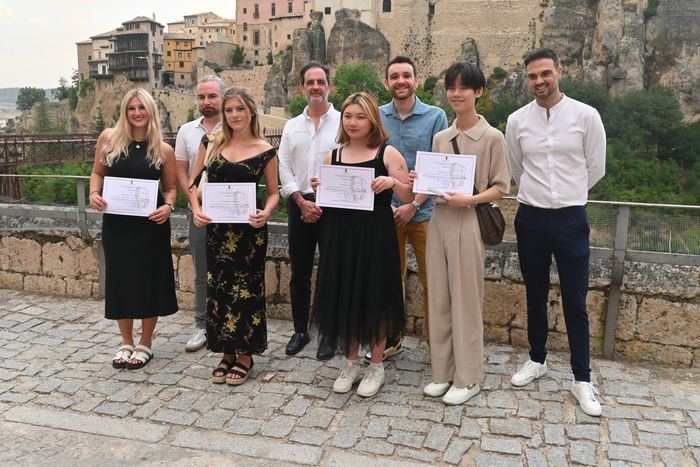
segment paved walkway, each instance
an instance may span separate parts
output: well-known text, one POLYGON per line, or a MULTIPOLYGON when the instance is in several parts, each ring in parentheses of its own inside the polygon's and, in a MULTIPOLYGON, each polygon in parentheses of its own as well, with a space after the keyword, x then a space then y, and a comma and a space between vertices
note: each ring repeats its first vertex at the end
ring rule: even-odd
POLYGON ((292 326, 286 321, 269 322, 269 351, 256 359, 252 379, 239 388, 210 384, 209 375, 220 356, 201 351, 190 354, 183 352, 193 315, 187 311, 160 321, 154 347, 156 359, 141 371, 113 370, 109 362, 119 342, 115 323, 104 320, 101 301, 45 297, 0 288, 0 465, 122 465, 126 464, 195 465, 285 465, 290 463, 336 465, 397 465, 430 464, 559 466, 568 463, 617 466, 635 464, 696 465, 700 460, 700 371, 683 369, 668 370, 599 360, 593 362, 594 378, 603 395, 603 418, 588 417, 577 408, 569 391, 568 355, 551 354, 549 375, 521 389, 511 387, 508 377, 527 353, 507 346, 488 345, 484 391, 465 406, 449 407, 421 395, 421 387, 429 381, 429 357, 416 339, 407 339, 405 351, 387 363, 387 383, 376 397, 366 401, 353 394, 336 395, 330 389, 342 360, 337 358, 325 363, 316 361, 314 344, 296 357, 286 357, 283 350, 292 326))

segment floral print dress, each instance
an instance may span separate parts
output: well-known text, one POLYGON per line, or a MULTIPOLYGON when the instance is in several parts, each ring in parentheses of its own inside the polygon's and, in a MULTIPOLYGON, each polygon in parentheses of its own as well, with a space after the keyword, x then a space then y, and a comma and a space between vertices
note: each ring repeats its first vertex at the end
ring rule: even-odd
MULTIPOLYGON (((266 310, 264 270, 268 238, 267 226, 257 229, 247 224, 219 224, 207 225, 207 346, 209 350, 228 354, 249 353, 262 353, 267 347, 266 310)), ((234 164, 219 156, 207 168, 209 182, 254 182, 257 186, 265 167, 276 155, 274 148, 234 164)), ((257 206, 261 209, 261 199, 257 206)))

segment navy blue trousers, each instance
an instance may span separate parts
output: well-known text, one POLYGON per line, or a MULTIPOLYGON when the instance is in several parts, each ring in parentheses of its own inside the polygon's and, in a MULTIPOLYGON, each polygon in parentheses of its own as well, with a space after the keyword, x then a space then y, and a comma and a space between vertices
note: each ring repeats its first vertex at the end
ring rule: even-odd
POLYGON ((520 267, 526 288, 528 333, 531 360, 544 364, 547 354, 548 320, 547 311, 551 261, 553 255, 556 262, 560 285, 562 305, 571 356, 570 363, 576 381, 590 381, 589 325, 586 304, 588 285, 590 249, 589 242, 589 226, 584 206, 576 206, 557 209, 544 209, 520 204, 515 219, 520 267))
MULTIPOLYGON (((311 299, 311 279, 313 268, 316 248, 320 231, 320 223, 307 223, 301 220, 301 210, 293 200, 289 197, 287 206, 288 218, 288 239, 291 268, 290 291, 290 298, 295 332, 308 333, 309 312, 311 299)), ((311 199, 311 196, 306 195, 305 199, 311 199)))

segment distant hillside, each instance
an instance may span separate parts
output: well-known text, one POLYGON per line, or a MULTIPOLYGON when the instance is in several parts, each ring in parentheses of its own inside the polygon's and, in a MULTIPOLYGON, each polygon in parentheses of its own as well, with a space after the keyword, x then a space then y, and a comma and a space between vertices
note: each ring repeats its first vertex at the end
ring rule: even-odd
MULTIPOLYGON (((16 105, 17 95, 20 88, 16 87, 12 88, 0 88, 0 119, 13 118, 19 116, 21 112, 16 109, 16 105)), ((53 101, 55 100, 52 93, 53 89, 44 89, 48 101, 53 101)))
MULTIPOLYGON (((15 87, 13 88, 0 88, 0 103, 16 104, 17 95, 20 88, 15 87)), ((44 89, 47 99, 47 100, 51 101, 55 100, 52 94, 53 89, 44 89)))

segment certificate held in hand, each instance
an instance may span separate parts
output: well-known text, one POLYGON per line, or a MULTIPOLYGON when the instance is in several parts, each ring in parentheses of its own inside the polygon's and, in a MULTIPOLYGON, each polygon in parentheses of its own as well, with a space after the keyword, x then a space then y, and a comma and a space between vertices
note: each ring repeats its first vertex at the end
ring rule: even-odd
POLYGON ((203 185, 202 194, 202 210, 206 215, 212 219, 212 223, 249 223, 249 216, 256 213, 256 183, 229 183, 221 182, 213 183, 209 182, 203 185))
POLYGON ((374 169, 365 167, 352 167, 337 165, 321 165, 318 174, 319 185, 316 196, 316 205, 323 207, 328 207, 370 211, 374 210, 374 193, 370 187, 375 176, 374 169))
POLYGON ((475 174, 476 156, 468 155, 417 151, 415 169, 417 173, 417 177, 414 183, 413 192, 418 193, 444 196, 446 192, 450 192, 473 195, 473 191, 475 174))
POLYGON ((126 215, 142 217, 148 217, 152 212, 156 210, 157 202, 159 181, 157 180, 115 177, 105 176, 103 181, 102 196, 105 199, 107 206, 104 212, 109 214, 126 215))

